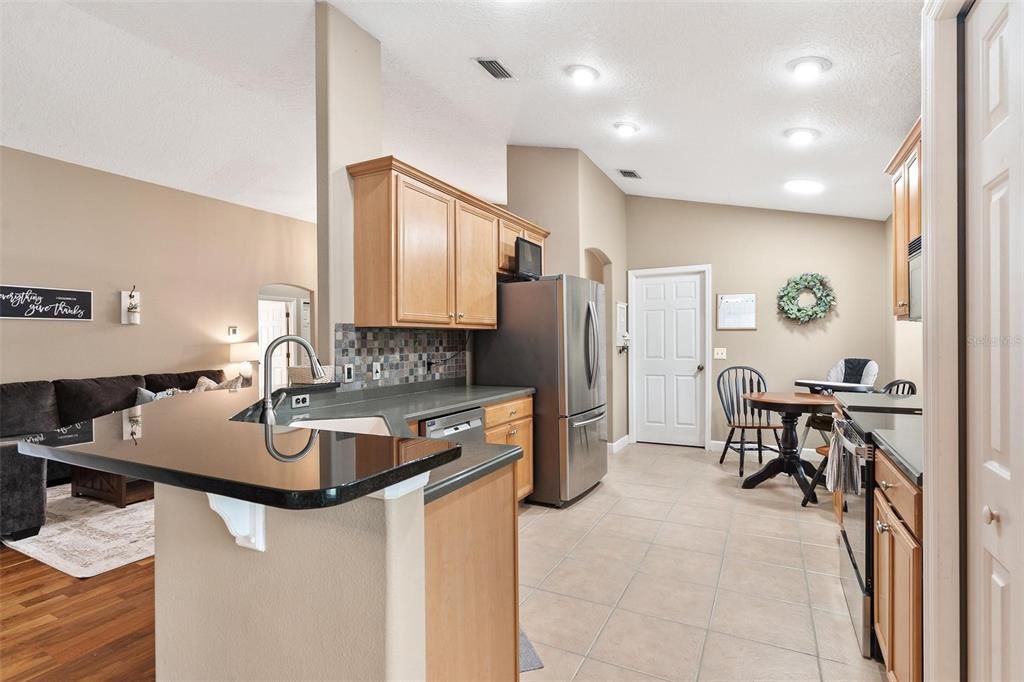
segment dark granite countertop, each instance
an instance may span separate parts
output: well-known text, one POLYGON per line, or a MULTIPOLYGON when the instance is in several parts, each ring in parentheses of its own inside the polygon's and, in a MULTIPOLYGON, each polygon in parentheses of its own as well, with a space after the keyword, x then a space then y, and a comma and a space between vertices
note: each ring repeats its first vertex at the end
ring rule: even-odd
POLYGON ((288 509, 312 509, 336 505, 361 497, 460 459, 460 445, 448 441, 401 437, 362 435, 288 427, 271 427, 230 418, 260 397, 254 389, 218 391, 175 397, 97 418, 84 430, 90 442, 57 446, 45 444, 56 440, 49 434, 17 443, 19 451, 25 454, 112 473, 288 509), (138 417, 140 430, 137 438, 126 437, 124 424, 130 416, 138 417), (295 461, 280 461, 272 455, 268 442, 281 454, 307 453, 295 461))
POLYGON ((883 394, 845 394, 837 397, 843 405, 844 411, 858 433, 866 442, 882 448, 897 467, 919 486, 923 485, 924 463, 923 438, 923 421, 920 396, 887 396, 883 394))

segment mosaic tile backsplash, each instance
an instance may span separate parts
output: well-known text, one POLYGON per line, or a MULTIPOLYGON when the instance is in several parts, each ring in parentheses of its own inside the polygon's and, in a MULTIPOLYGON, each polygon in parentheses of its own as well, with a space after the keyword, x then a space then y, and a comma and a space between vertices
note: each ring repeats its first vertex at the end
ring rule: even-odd
POLYGON ((343 323, 335 325, 335 361, 337 381, 343 381, 343 365, 354 364, 354 380, 350 383, 341 383, 341 390, 357 390, 379 386, 387 386, 465 377, 467 373, 467 332, 442 330, 375 328, 356 328, 353 324, 343 323), (372 381, 372 365, 375 361, 382 364, 382 378, 377 381, 372 381), (433 363, 429 370, 428 363, 433 363))

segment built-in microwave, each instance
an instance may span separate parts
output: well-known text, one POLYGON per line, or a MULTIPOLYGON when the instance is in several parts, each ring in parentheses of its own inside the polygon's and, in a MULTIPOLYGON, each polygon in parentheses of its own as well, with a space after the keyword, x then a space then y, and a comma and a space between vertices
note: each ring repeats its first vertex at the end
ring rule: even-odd
POLYGON ((923 306, 922 239, 919 235, 908 244, 908 277, 909 301, 908 316, 909 320, 918 321, 922 320, 923 306))

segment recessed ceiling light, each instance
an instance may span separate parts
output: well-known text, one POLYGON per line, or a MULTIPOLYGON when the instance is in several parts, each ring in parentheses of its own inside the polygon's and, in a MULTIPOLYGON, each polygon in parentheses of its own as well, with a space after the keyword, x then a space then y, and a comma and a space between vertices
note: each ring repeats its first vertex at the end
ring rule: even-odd
POLYGON ((832 67, 832 62, 823 57, 814 56, 810 56, 793 60, 787 64, 787 69, 792 72, 794 77, 798 82, 807 83, 815 81, 826 71, 832 67))
POLYGON ((594 83, 599 77, 599 72, 594 68, 584 65, 573 65, 567 68, 568 73, 576 85, 582 87, 586 87, 594 83))
POLYGON ((818 194, 824 191, 824 185, 820 182, 809 180, 789 180, 784 185, 785 190, 792 193, 809 195, 812 194, 818 194))
POLYGON ((621 138, 629 138, 637 134, 640 130, 637 124, 630 122, 618 122, 614 124, 614 128, 621 138))
POLYGON ((785 136, 794 146, 805 146, 810 144, 820 136, 820 131, 809 128, 792 128, 783 132, 785 136))

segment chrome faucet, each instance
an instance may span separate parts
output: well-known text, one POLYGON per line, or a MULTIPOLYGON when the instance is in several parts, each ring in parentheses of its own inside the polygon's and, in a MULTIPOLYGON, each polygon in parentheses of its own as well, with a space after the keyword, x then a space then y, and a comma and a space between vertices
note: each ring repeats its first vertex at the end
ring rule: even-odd
POLYGON ((296 335, 284 335, 273 340, 267 347, 264 358, 263 379, 263 407, 259 423, 274 425, 276 421, 272 398, 272 356, 277 347, 283 343, 293 342, 303 347, 310 358, 311 372, 314 379, 322 379, 325 375, 325 370, 321 365, 311 344, 306 339, 296 335))

